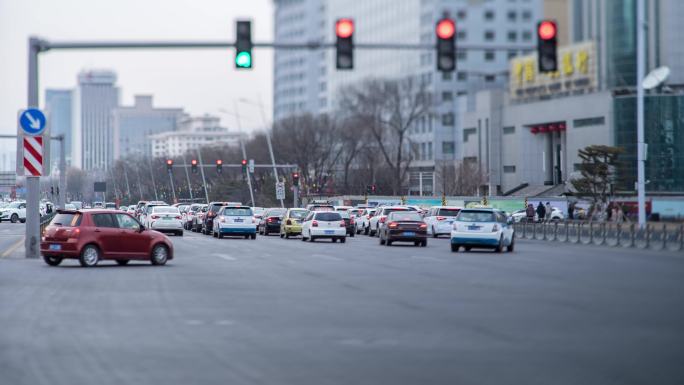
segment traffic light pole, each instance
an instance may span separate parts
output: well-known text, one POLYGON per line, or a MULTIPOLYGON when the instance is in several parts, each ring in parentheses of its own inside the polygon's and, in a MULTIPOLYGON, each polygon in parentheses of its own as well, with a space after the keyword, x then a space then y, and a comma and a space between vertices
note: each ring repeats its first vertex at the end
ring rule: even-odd
POLYGON ((294 187, 293 185, 293 208, 295 208, 299 207, 298 199, 299 197, 299 187, 295 185, 294 187))
POLYGON ((152 163, 150 158, 148 158, 148 163, 150 171, 151 176, 151 180, 153 184, 154 192, 155 196, 155 200, 159 201, 156 185, 154 178, 154 173, 152 167, 152 163))
POLYGON ((177 203, 176 195, 175 190, 173 178, 173 174, 171 170, 170 169, 168 173, 169 175, 170 183, 172 192, 173 204, 177 203))
MULTIPOLYGON (((243 140, 241 124, 240 116, 238 110, 236 103, 234 103, 234 112, 236 119, 240 136, 240 143, 243 159, 247 159, 246 151, 243 140)), ((251 174, 248 168, 247 173, 247 179, 251 202, 252 202, 252 207, 255 207, 255 203, 252 185, 251 180, 251 174)))
MULTIPOLYGON (((40 218, 39 201, 40 177, 26 177, 27 198, 26 203, 25 251, 25 258, 40 258, 39 244, 40 240, 40 218)), ((39 107, 38 69, 38 54, 41 51, 38 38, 30 38, 28 44, 28 94, 27 107, 39 107)))
MULTIPOLYGON (((205 195, 206 203, 209 204, 209 199, 207 187, 204 170, 204 167, 200 167, 200 171, 202 179, 205 195)), ((200 164, 203 165, 202 157, 200 149, 198 147, 197 151, 200 164)))
POLYGON ((185 154, 182 155, 184 164, 184 170, 186 177, 187 182, 190 196, 191 202, 194 201, 191 183, 189 176, 185 154))
POLYGON ((646 224, 645 195, 645 163, 646 151, 644 128, 644 91, 643 82, 645 74, 646 59, 645 50, 645 36, 647 26, 645 16, 645 4, 644 0, 637 0, 637 99, 637 191, 638 213, 638 224, 640 228, 644 228, 646 224))

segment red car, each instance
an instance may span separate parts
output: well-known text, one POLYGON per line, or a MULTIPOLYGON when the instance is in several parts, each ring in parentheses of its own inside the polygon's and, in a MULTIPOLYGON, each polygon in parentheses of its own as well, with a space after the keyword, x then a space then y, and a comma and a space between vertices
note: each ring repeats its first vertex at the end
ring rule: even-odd
POLYGON ((40 245, 42 258, 48 265, 57 266, 66 258, 78 259, 81 265, 85 267, 95 266, 100 260, 114 260, 120 265, 125 265, 131 260, 142 260, 149 261, 155 265, 163 265, 173 258, 173 245, 167 236, 159 232, 147 229, 131 216, 124 212, 98 209, 69 211, 61 209, 44 230, 40 245))

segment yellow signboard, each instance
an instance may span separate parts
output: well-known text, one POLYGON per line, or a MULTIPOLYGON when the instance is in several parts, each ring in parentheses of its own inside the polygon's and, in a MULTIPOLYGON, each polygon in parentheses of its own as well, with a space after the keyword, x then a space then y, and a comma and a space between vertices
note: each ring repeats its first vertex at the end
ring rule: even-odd
POLYGON ((597 86, 597 76, 598 70, 596 48, 594 41, 588 41, 558 48, 558 71, 551 73, 538 73, 537 54, 518 57, 510 60, 510 86, 511 100, 518 100, 533 99, 543 97, 570 95, 594 90, 597 86))

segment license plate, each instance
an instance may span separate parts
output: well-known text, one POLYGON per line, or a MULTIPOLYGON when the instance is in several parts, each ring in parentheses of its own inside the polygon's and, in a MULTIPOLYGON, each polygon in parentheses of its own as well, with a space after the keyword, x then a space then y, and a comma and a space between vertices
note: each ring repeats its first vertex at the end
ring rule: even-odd
POLYGON ((330 235, 334 234, 334 230, 326 230, 325 229, 324 234, 329 235, 330 235))
POLYGON ((479 230, 480 228, 480 226, 476 226, 470 225, 472 226, 468 226, 468 230, 479 230))
POLYGON ((240 223, 244 222, 244 219, 240 218, 235 218, 234 221, 234 223, 240 223))
POLYGON ((414 236, 417 234, 414 232, 404 232, 403 235, 406 236, 414 236))
POLYGON ((49 246, 49 250, 57 251, 61 250, 61 245, 59 244, 50 244, 49 246))

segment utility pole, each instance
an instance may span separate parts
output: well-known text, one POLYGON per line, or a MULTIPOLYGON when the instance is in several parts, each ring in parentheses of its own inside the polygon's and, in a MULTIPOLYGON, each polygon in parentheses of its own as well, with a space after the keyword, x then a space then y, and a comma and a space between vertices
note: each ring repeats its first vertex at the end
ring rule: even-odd
POLYGON ((205 177, 204 168, 203 166, 204 164, 202 159, 201 150, 199 147, 197 150, 199 162, 200 164, 200 171, 202 179, 205 195, 206 203, 208 204, 210 203, 207 189, 207 185, 205 177))
POLYGON ((645 151, 646 149, 644 129, 644 91, 643 82, 645 75, 645 35, 647 27, 645 17, 645 0, 637 0, 637 74, 636 78, 637 82, 637 187, 638 209, 638 223, 640 228, 644 228, 646 224, 645 195, 645 151))
POLYGON ((295 185, 294 187, 293 185, 293 208, 295 208, 299 207, 298 200, 299 191, 299 187, 295 185))
POLYGON ((184 169, 187 181, 189 191, 191 202, 193 202, 194 201, 191 183, 187 167, 187 163, 185 155, 185 153, 181 156, 183 157, 184 169))
POLYGON ((66 174, 65 147, 65 136, 62 134, 58 136, 60 143, 60 162, 59 166, 60 172, 58 184, 59 189, 58 198, 58 203, 60 208, 64 209, 66 201, 66 174))
POLYGON ((147 158, 151 176, 151 180, 153 184, 154 192, 155 196, 155 200, 159 201, 156 185, 154 178, 154 174, 152 166, 151 158, 147 157, 149 158, 147 158))
MULTIPOLYGON (((243 134, 241 126, 241 122, 240 117, 236 103, 234 101, 234 112, 236 119, 240 136, 240 144, 242 152, 243 159, 247 159, 246 149, 245 148, 243 138, 243 134)), ((253 207, 255 206, 255 202, 252 185, 251 180, 251 174, 248 168, 247 173, 247 179, 251 202, 253 207)))
POLYGON ((129 182, 127 174, 127 171, 125 167, 125 165, 122 161, 122 167, 124 171, 124 174, 126 183, 127 191, 127 196, 129 197, 129 201, 131 199, 131 195, 129 182))
POLYGON ((137 179, 138 183, 137 182, 139 190, 140 200, 142 200, 144 199, 142 190, 142 186, 140 178, 140 170, 139 168, 136 172, 137 179))
POLYGON ((177 202, 175 190, 173 178, 173 173, 170 169, 168 172, 169 176, 172 193, 172 197, 174 205, 177 202))
MULTIPOLYGON (((25 248, 25 254, 26 258, 39 258, 40 254, 39 246, 40 238, 40 211, 39 209, 40 177, 36 177, 26 176, 26 183, 27 192, 26 207, 25 248)), ((40 51, 40 40, 33 37, 28 40, 28 94, 27 107, 33 107, 38 108, 39 104, 38 69, 38 55, 40 51)))

